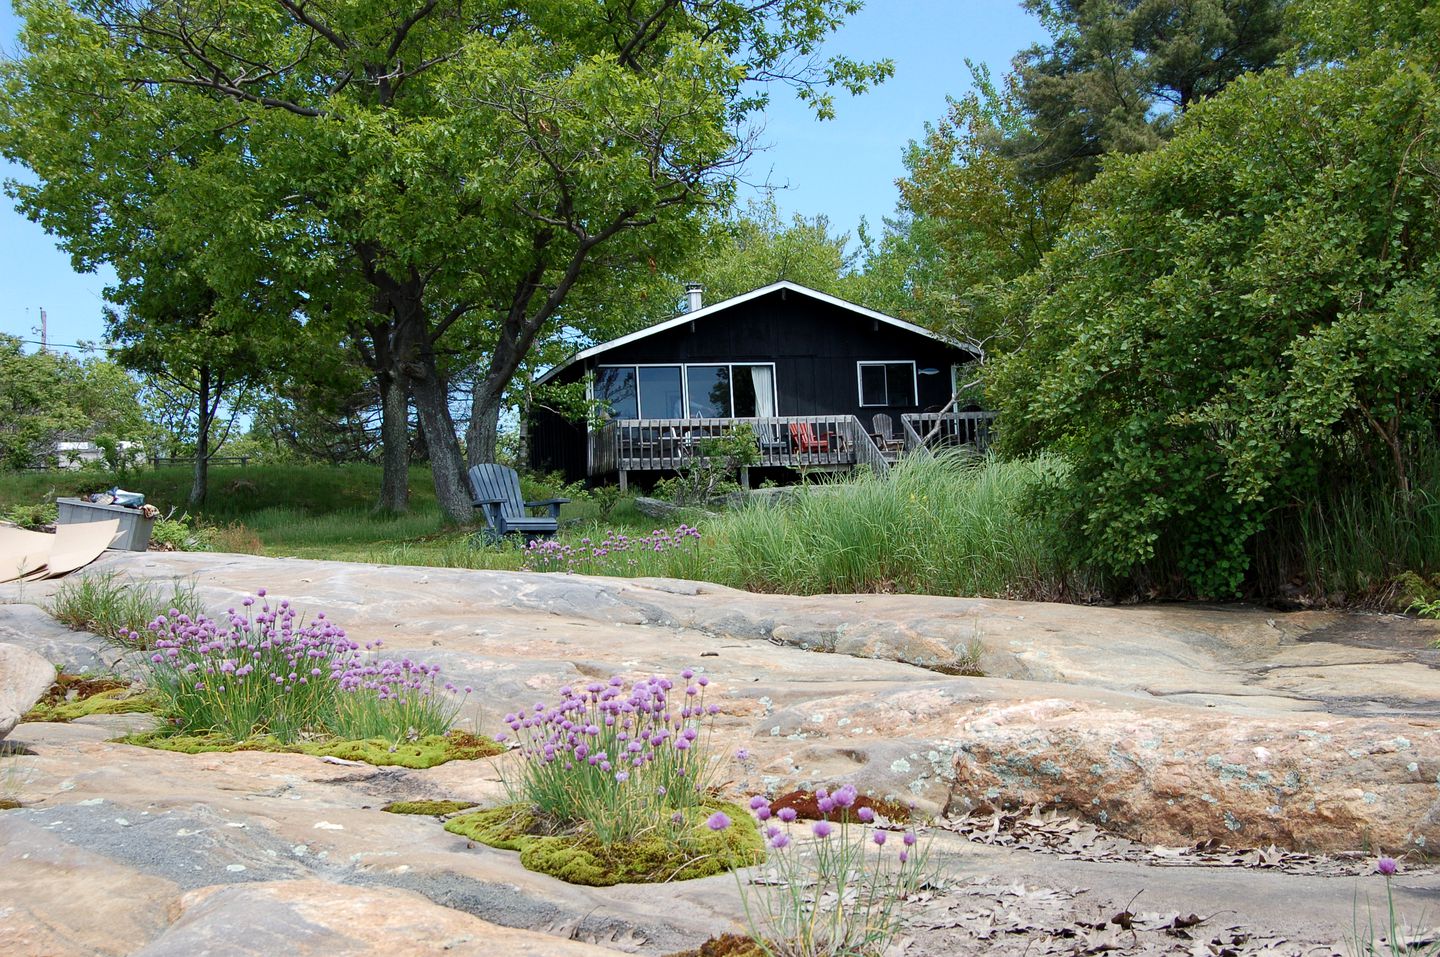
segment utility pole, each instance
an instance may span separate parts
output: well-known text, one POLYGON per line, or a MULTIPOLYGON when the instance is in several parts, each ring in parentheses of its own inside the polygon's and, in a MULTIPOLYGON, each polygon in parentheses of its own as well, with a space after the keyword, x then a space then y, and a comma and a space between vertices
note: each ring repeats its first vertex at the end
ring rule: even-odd
POLYGON ((40 322, 41 353, 47 352, 48 342, 48 334, 47 317, 45 309, 42 307, 39 310, 40 322))

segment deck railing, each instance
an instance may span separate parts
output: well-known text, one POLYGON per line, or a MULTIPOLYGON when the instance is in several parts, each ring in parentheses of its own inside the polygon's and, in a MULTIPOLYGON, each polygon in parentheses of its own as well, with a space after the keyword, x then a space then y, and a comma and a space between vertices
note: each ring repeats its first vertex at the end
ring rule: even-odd
POLYGON ((948 447, 972 446, 978 452, 985 452, 992 442, 996 412, 952 412, 948 413, 914 413, 902 414, 901 419, 904 430, 907 453, 920 449, 932 450, 948 447))
POLYGON ((612 421, 590 435, 590 475, 632 471, 678 470, 705 453, 706 440, 737 433, 753 438, 758 455, 752 467, 839 468, 864 464, 883 474, 890 466, 874 442, 854 416, 791 416, 754 418, 629 419, 612 421))

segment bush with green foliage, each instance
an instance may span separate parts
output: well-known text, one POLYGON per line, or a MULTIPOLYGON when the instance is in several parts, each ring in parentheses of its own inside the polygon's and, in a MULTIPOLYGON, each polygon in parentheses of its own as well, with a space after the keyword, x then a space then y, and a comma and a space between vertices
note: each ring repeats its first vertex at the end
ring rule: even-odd
POLYGON ((58 518, 58 506, 52 501, 15 505, 0 511, 0 517, 22 528, 33 530, 41 530, 55 524, 58 518))
POLYGON ((738 470, 755 464, 761 459, 753 431, 747 427, 723 427, 718 433, 697 439, 693 455, 688 456, 677 477, 660 480, 655 486, 655 493, 680 505, 706 506, 718 497, 739 490, 738 470))
POLYGON ((84 438, 105 438, 114 453, 114 436, 138 437, 144 420, 138 398, 139 385, 126 371, 107 359, 93 356, 80 359, 50 351, 26 353, 20 339, 0 333, 0 470, 20 469, 55 461, 57 441, 84 438))
POLYGON ((215 544, 216 530, 206 525, 202 521, 182 512, 177 516, 172 509, 170 515, 157 519, 152 528, 150 544, 166 550, 183 551, 201 551, 209 549, 215 544))
POLYGON ((1436 369, 1440 367, 1440 33, 1440 13, 1407 0, 1362 15, 1355 1, 1327 5, 1356 14, 1353 21, 1336 14, 1311 46, 1343 49, 1346 29, 1366 33, 1348 56, 1323 60, 1296 74, 1281 69, 1243 77, 1188 111, 1171 143, 1146 155, 1110 164, 1088 192, 1089 212, 1019 285, 1011 306, 1026 314, 1030 336, 1020 350, 1000 360, 991 392, 1007 425, 1001 438, 1011 454, 1042 448, 1062 454, 1071 468, 1058 488, 1059 516, 1077 560, 1124 574, 1157 560, 1173 562, 1182 591, 1205 596, 1234 596, 1251 568, 1251 542, 1301 503, 1316 501, 1325 487, 1378 481, 1392 493, 1392 523, 1408 522, 1415 514, 1417 467, 1440 441, 1436 369), (1388 35, 1375 29, 1376 17, 1395 29, 1388 35))

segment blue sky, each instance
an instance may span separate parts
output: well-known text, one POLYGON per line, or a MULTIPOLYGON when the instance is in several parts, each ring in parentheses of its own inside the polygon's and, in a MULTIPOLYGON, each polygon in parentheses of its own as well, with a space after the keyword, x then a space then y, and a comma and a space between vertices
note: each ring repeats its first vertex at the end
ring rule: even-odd
MULTIPOLYGON (((924 124, 943 116, 946 97, 963 94, 969 86, 965 59, 988 63, 997 75, 1005 71, 1013 54, 1043 37, 1039 24, 1020 10, 1018 0, 872 0, 830 40, 827 49, 859 59, 892 58, 897 74, 882 86, 859 98, 837 95, 837 119, 820 123, 785 91, 777 90, 760 140, 769 147, 752 159, 746 179, 782 188, 776 198, 784 213, 826 214, 835 229, 853 231, 862 215, 878 230, 882 218, 893 211, 897 196, 894 180, 903 173, 902 152, 908 141, 922 136, 924 124)), ((48 313, 50 341, 62 344, 101 338, 103 290, 112 277, 105 274, 76 274, 51 236, 16 212, 8 199, 0 201, 0 331, 30 339, 42 306, 48 313)), ((7 3, 0 6, 0 30, 7 52, 14 52, 17 23, 7 3)), ((0 161, 0 176, 25 177, 25 171, 0 161)))

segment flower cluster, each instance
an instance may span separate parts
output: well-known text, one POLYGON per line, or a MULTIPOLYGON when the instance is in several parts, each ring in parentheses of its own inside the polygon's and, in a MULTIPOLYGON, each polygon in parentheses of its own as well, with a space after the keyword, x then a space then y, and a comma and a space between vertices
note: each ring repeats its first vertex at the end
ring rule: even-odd
POLYGON ((847 784, 832 792, 818 788, 814 794, 821 817, 809 826, 813 841, 795 842, 792 831, 799 814, 791 807, 774 808, 764 795, 753 796, 748 803, 770 847, 773 876, 756 887, 741 884, 752 937, 765 948, 778 943, 782 952, 806 955, 826 953, 884 953, 899 929, 899 905, 932 878, 928 849, 919 847, 914 829, 901 832, 895 853, 884 850, 892 833, 881 827, 871 806, 856 806, 859 796, 856 787, 847 784))
POLYGON ((718 706, 705 702, 709 677, 685 668, 678 683, 661 675, 637 680, 627 688, 621 676, 579 687, 561 687, 559 703, 537 702, 532 710, 504 716, 525 760, 521 778, 510 787, 515 797, 532 805, 552 821, 563 826, 586 823, 604 844, 626 839, 667 820, 682 826, 686 811, 704 803, 713 766, 708 750, 718 706))
MULTIPOLYGON (((388 737, 395 741, 408 734, 444 733, 459 704, 440 703, 435 689, 439 667, 408 661, 376 661, 322 613, 306 624, 288 600, 271 607, 262 588, 242 602, 243 611, 228 609, 223 621, 173 610, 149 623, 152 681, 187 731, 216 731, 236 740, 267 732, 288 743, 307 732, 333 732, 345 737, 388 737), (367 733, 355 733, 357 721, 367 733)), ((379 641, 363 648, 369 654, 380 647, 379 641)), ((130 640, 138 643, 141 636, 132 632, 130 640)))
POLYGON ((554 539, 532 541, 526 545, 523 569, 533 571, 596 574, 635 573, 648 560, 684 549, 692 550, 700 537, 700 530, 682 523, 673 530, 656 529, 647 535, 633 536, 610 530, 598 541, 586 537, 573 546, 554 539))

